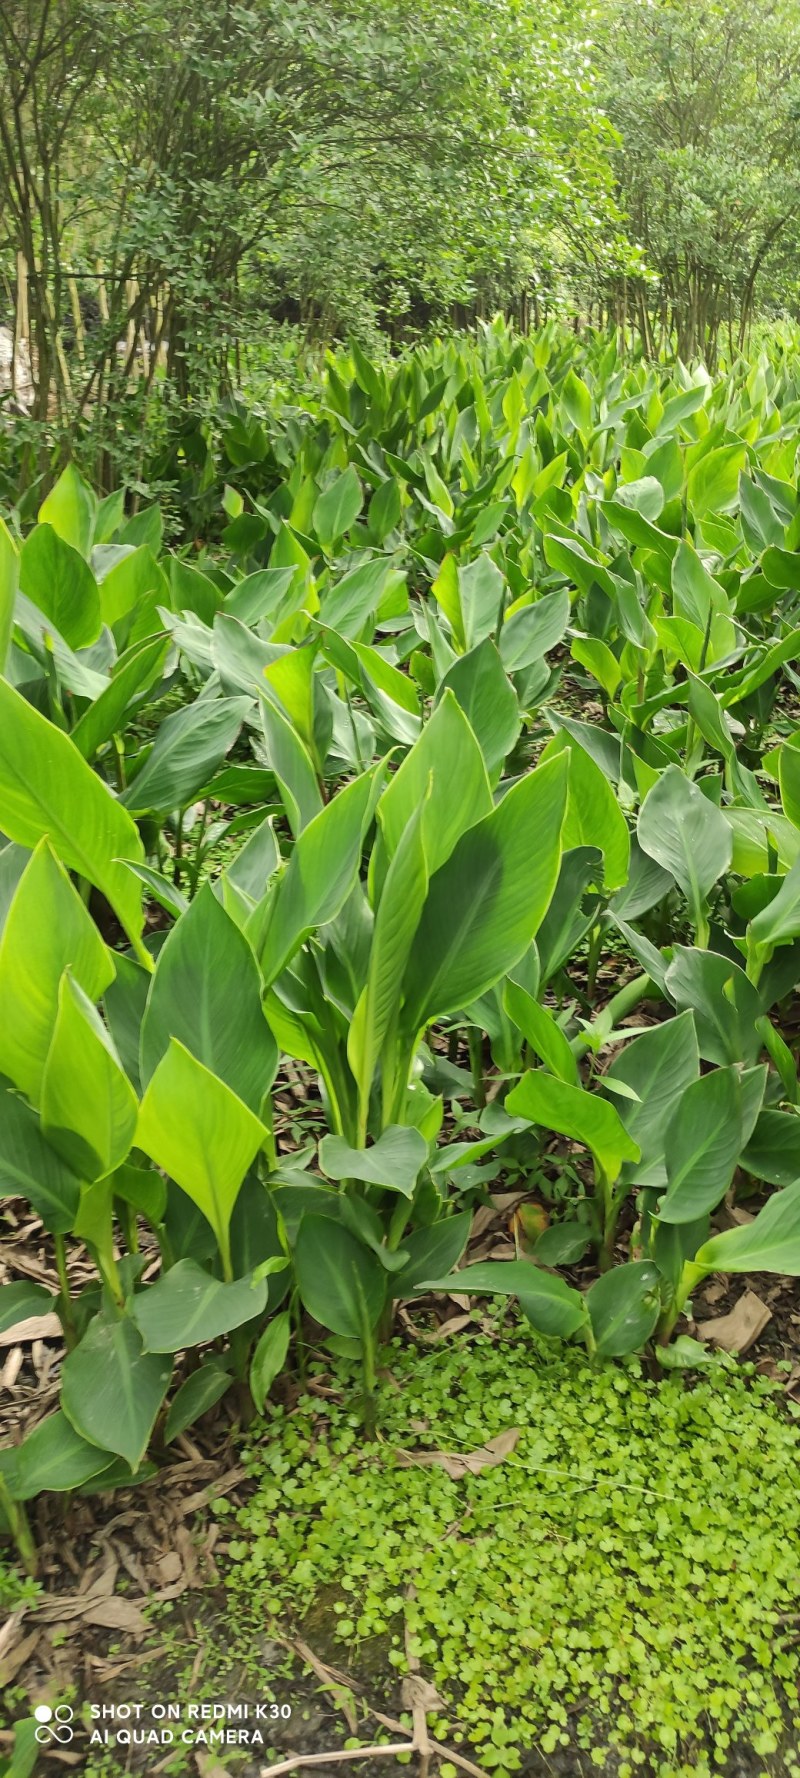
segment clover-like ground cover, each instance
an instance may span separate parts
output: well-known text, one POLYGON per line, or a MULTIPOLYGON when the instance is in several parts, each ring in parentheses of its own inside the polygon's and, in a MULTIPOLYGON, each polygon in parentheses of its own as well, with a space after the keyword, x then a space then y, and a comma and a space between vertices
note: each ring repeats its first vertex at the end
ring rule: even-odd
POLYGON ((725 1771, 784 1775, 799 1769, 800 1496, 796 1485, 800 1430, 785 1414, 778 1390, 748 1367, 714 1368, 690 1383, 680 1374, 649 1378, 637 1360, 596 1370, 578 1351, 550 1350, 524 1327, 510 1326, 467 1342, 418 1351, 396 1342, 385 1356, 395 1387, 386 1382, 378 1442, 365 1444, 353 1394, 303 1396, 292 1412, 275 1405, 245 1454, 254 1487, 229 1546, 231 1620, 321 1621, 314 1601, 325 1600, 336 1625, 327 1656, 357 1673, 375 1639, 385 1637, 384 1681, 416 1658, 444 1701, 430 1731, 495 1773, 564 1770, 564 1749, 573 1751, 575 1772, 646 1773, 671 1778, 725 1771), (456 1481, 437 1464, 406 1465, 409 1454, 470 1452, 510 1427, 520 1429, 516 1446, 502 1463, 456 1481))

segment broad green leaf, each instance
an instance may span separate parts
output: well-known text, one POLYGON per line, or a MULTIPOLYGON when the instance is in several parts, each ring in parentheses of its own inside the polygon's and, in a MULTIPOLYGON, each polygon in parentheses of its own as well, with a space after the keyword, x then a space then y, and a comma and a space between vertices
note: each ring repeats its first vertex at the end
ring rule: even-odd
POLYGON ((135 824, 78 752, 71 740, 30 706, 9 684, 0 680, 0 827, 10 838, 32 849, 45 834, 61 860, 103 892, 135 947, 140 949, 142 887, 119 860, 144 861, 143 847, 135 824))
POLYGON ((773 947, 796 938, 800 933, 800 858, 785 876, 778 892, 773 898, 750 923, 748 931, 748 945, 771 953, 773 947))
POLYGON ((4 1334, 22 1322, 31 1318, 40 1316, 54 1308, 55 1300, 51 1292, 29 1280, 0 1285, 0 1334, 4 1334))
POLYGON ((19 584, 21 590, 55 627, 71 649, 79 649, 94 643, 99 635, 102 622, 100 596, 96 581, 85 559, 48 524, 39 524, 28 536, 22 547, 19 560, 19 584))
POLYGON ((368 1104, 371 1084, 383 1042, 398 1010, 401 985, 413 937, 418 925, 428 888, 428 874, 423 842, 423 826, 426 798, 409 822, 389 865, 375 917, 366 984, 356 1004, 347 1042, 348 1061, 358 1085, 362 1117, 368 1104))
POLYGON ((128 1315, 118 1318, 96 1316, 78 1346, 67 1356, 62 1369, 62 1408, 77 1434, 91 1443, 124 1458, 134 1472, 139 1468, 171 1378, 172 1362, 157 1354, 145 1354, 140 1333, 128 1315))
POLYGON ((448 1291, 463 1294, 516 1296, 525 1315, 538 1330, 552 1336, 567 1339, 585 1325, 586 1313, 583 1296, 559 1278, 541 1269, 532 1261, 510 1260, 477 1262, 447 1276, 421 1281, 416 1290, 448 1291))
POLYGON ((212 1357, 201 1364, 200 1368, 189 1375, 180 1386, 170 1404, 164 1430, 165 1444, 174 1441, 189 1426, 194 1424, 219 1401, 231 1386, 232 1377, 222 1361, 212 1357))
POLYGON ((405 979, 404 1026, 417 1032, 433 1018, 469 1005, 509 971, 531 942, 548 907, 557 880, 560 857, 560 837, 566 802, 566 762, 559 758, 537 768, 510 789, 492 812, 463 834, 444 865, 431 876, 428 894, 411 948, 405 979))
POLYGON ((24 1195, 52 1234, 64 1234, 72 1229, 77 1214, 80 1195, 80 1180, 43 1137, 38 1115, 7 1087, 0 1085, 0 1195, 24 1195))
POLYGON ((327 627, 348 639, 360 638, 367 624, 374 616, 393 571, 391 564, 380 557, 345 574, 320 600, 319 620, 327 627))
POLYGON ((479 643, 497 631, 502 612, 506 586, 505 578, 487 551, 482 551, 472 563, 460 565, 458 569, 459 593, 466 649, 471 651, 479 643))
POLYGON ((324 1137, 320 1145, 319 1158, 321 1167, 326 1176, 335 1180, 357 1179, 365 1183, 386 1187, 411 1199, 420 1170, 427 1158, 428 1145, 418 1130, 410 1126, 389 1125, 372 1146, 361 1149, 353 1148, 339 1136, 331 1134, 324 1137))
POLYGON ((507 1096, 504 1107, 512 1117, 523 1116, 531 1122, 556 1131, 587 1146, 594 1155, 602 1173, 609 1182, 615 1181, 625 1160, 639 1160, 640 1148, 626 1130, 615 1108, 597 1095, 570 1085, 543 1071, 528 1071, 507 1096))
POLYGON ((503 665, 507 673, 522 671, 542 658, 562 640, 569 622, 570 612, 570 599, 567 589, 560 589, 510 613, 503 624, 499 639, 499 649, 503 665))
POLYGON ((441 693, 451 692, 463 710, 480 745, 490 778, 496 778, 505 758, 517 740, 522 724, 522 718, 516 694, 503 666, 497 647, 491 638, 486 637, 467 653, 459 657, 448 670, 442 682, 441 693))
POLYGON ((265 1312, 268 1282, 247 1277, 226 1284, 204 1270, 190 1257, 178 1262, 134 1298, 131 1311, 142 1336, 146 1351, 170 1353, 212 1341, 265 1312))
POLYGON ((212 700, 200 699, 167 717, 159 729, 152 750, 120 798, 133 815, 152 813, 165 814, 173 809, 186 806, 210 781, 221 761, 230 750, 252 705, 248 697, 212 700))
POLYGON ((181 1043, 173 1039, 150 1080, 140 1110, 135 1143, 182 1188, 210 1223, 217 1238, 226 1272, 230 1276, 230 1219, 243 1179, 266 1135, 266 1129, 237 1095, 191 1055, 181 1043))
POLYGON ((672 874, 688 901, 696 928, 702 932, 705 927, 705 906, 710 889, 730 867, 732 854, 732 833, 725 818, 696 785, 688 780, 678 766, 669 766, 647 795, 638 816, 638 837, 641 848, 672 874))
POLYGON ((113 1452, 100 1450, 77 1433, 61 1409, 45 1418, 29 1432, 17 1450, 17 1477, 16 1498, 27 1499, 45 1492, 69 1492, 107 1470, 113 1461, 113 1452))
POLYGON ((631 1041, 615 1058, 605 1077, 607 1081, 623 1082, 637 1093, 639 1101, 620 1100, 619 1113, 631 1137, 640 1145, 644 1159, 662 1153, 665 1126, 673 1108, 685 1090, 699 1075, 699 1053, 692 1012, 687 1011, 674 1018, 667 1019, 631 1041))
POLYGON ((97 499, 74 465, 70 463, 65 468, 39 509, 38 520, 40 526, 50 526, 56 534, 84 557, 88 557, 93 538, 97 511, 97 499))
POLYGON ((630 859, 630 835, 626 821, 613 790, 603 772, 582 746, 562 730, 548 742, 541 757, 545 760, 565 753, 569 760, 569 783, 566 815, 562 835, 563 850, 572 850, 582 846, 597 847, 603 854, 605 887, 610 891, 620 888, 626 882, 630 859))
POLYGON ((575 1087, 580 1085, 576 1061, 567 1039, 550 1011, 518 984, 508 979, 505 985, 503 999, 506 1012, 523 1035, 526 1042, 550 1072, 575 1087))
POLYGON ((15 603, 19 581, 19 552, 3 520, 0 516, 0 676, 4 672, 13 629, 15 603))
POLYGON ((462 834, 492 810, 492 798, 484 760, 476 737, 453 692, 445 691, 419 738, 389 782, 378 804, 378 820, 389 857, 396 852, 402 837, 417 810, 424 803, 423 838, 429 876, 445 862, 462 834), (453 795, 453 785, 458 784, 458 796, 453 795))
POLYGON ((460 1259, 466 1247, 472 1222, 472 1211, 465 1211, 443 1218, 428 1228, 421 1228, 403 1236, 403 1250, 407 1256, 394 1281, 393 1294, 401 1297, 410 1296, 419 1284, 433 1273, 450 1272, 460 1259))
POLYGON ((118 660, 113 670, 110 682, 84 713, 71 731, 72 740, 85 759, 92 760, 101 746, 120 730, 132 703, 137 700, 152 686, 162 669, 169 644, 166 636, 159 634, 137 644, 118 660))
POLYGON ((178 1039, 193 1056, 235 1092, 257 1116, 274 1079, 278 1061, 277 1048, 261 1007, 261 975, 249 942, 206 884, 171 930, 161 951, 151 984, 141 1032, 141 1082, 146 1087, 173 1038, 178 1039))
POLYGON ((800 1118, 790 1113, 767 1109, 760 1113, 749 1141, 741 1156, 741 1165, 758 1180, 785 1187, 800 1179, 800 1118))
POLYGON ((665 1135, 667 1190, 659 1205, 659 1217, 666 1223, 692 1222, 717 1206, 724 1197, 733 1176, 742 1144, 741 1088, 734 1068, 718 1068, 689 1085, 668 1122, 665 1135))
POLYGON ((291 1316, 287 1310, 272 1318, 258 1341, 250 1364, 249 1379, 250 1390, 257 1412, 262 1413, 272 1384, 283 1368, 287 1356, 291 1330, 291 1316))
POLYGON ((574 428, 578 431, 585 442, 588 438, 591 428, 592 405, 590 392, 585 382, 570 368, 564 380, 561 390, 561 400, 565 410, 574 428))
POLYGON ((83 902, 45 839, 34 850, 18 884, 0 940, 0 1004, 4 1010, 0 1028, 0 1074, 8 1075, 34 1105, 38 1105, 43 1071, 55 1024, 60 982, 66 968, 92 1001, 97 1001, 114 977, 114 962, 83 902))
POLYGON ((762 1011, 759 995, 741 968, 733 961, 714 952, 675 945, 665 979, 666 990, 679 1009, 691 1008, 694 1014, 699 1051, 703 1059, 724 1066, 730 1063, 754 1064, 760 1052, 761 1042, 756 1024, 762 1011))
POLYGON ((96 1010, 67 969, 61 979, 55 1027, 41 1082, 41 1112, 43 1132, 50 1144, 82 1179, 95 1180, 109 1173, 126 1158, 134 1138, 138 1112, 137 1097, 122 1068, 110 1036, 96 1010))
POLYGON ((113 628, 117 636, 130 633, 131 623, 123 624, 123 619, 130 618, 134 622, 137 616, 151 608, 150 628, 153 633, 161 626, 156 613, 158 605, 168 609, 170 602, 169 581, 150 549, 142 545, 120 557, 104 575, 98 568, 100 605, 103 623, 113 628))
POLYGON ((737 504, 740 472, 744 469, 747 458, 746 447, 742 444, 721 446, 706 453, 689 471, 687 482, 688 507, 698 521, 705 517, 732 510, 737 504))
POLYGON ((399 485, 395 477, 390 477, 380 485, 371 498, 367 513, 367 526, 371 535, 378 546, 383 546, 388 535, 398 526, 401 515, 401 501, 399 485))
POLYGON ((657 1267, 649 1261, 635 1261, 615 1267, 593 1283, 586 1295, 586 1304, 590 1318, 597 1356, 602 1358, 623 1356, 639 1350, 653 1333, 661 1310, 660 1275, 657 1267))
POLYGON ((752 1222, 715 1235, 696 1253, 695 1262, 704 1272, 718 1271, 736 1274, 761 1271, 793 1277, 800 1276, 800 1179, 784 1190, 775 1193, 752 1222))
POLYGON ((783 742, 780 750, 779 763, 779 781, 782 806, 785 814, 795 827, 800 829, 800 733, 796 733, 783 742))
POLYGON ((381 784, 383 768, 379 765, 348 784, 309 822, 296 841, 289 864, 271 891, 263 908, 256 907, 246 929, 256 950, 265 982, 269 986, 283 970, 299 946, 311 932, 336 918, 357 881, 364 837, 381 784))
POLYGON ((294 1251, 294 1260, 298 1289, 304 1306, 314 1319, 333 1333, 362 1341, 376 1325, 384 1305, 387 1288, 387 1275, 379 1259, 330 1217, 311 1214, 301 1218, 294 1251))
POLYGON ((324 547, 333 545, 348 532, 361 511, 363 496, 360 481, 351 463, 317 499, 313 509, 313 524, 315 534, 324 547))
POLYGON ((290 827, 295 839, 324 807, 313 762, 308 750, 288 719, 264 697, 261 701, 261 716, 270 766, 278 782, 290 827))

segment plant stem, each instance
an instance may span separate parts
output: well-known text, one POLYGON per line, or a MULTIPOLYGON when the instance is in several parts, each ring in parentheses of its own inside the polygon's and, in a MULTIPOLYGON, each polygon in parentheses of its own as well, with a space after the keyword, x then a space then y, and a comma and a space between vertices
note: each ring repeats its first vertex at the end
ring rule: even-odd
POLYGON ((73 1302, 70 1287, 66 1259, 66 1244, 63 1234, 55 1234, 54 1239, 55 1257, 60 1289, 60 1312, 67 1350, 72 1350, 76 1342, 76 1332, 73 1313, 73 1302))
POLYGON ((469 1052, 473 1086, 473 1097, 476 1107, 481 1110, 485 1107, 486 1099, 485 1086, 483 1072, 483 1033, 470 1025, 467 1032, 469 1052))
POLYGON ((24 1506, 21 1502, 14 1499, 3 1475, 0 1472, 0 1506, 8 1523, 12 1537, 26 1572, 30 1577, 35 1577, 38 1569, 38 1553, 24 1506))

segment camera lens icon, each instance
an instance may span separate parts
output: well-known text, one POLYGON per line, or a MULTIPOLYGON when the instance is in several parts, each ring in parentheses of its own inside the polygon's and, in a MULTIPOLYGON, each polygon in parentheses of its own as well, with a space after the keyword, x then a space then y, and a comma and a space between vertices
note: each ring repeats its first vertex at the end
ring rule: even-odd
POLYGON ((46 1704, 37 1705, 33 1713, 37 1726, 34 1732, 34 1738, 41 1746, 54 1742, 61 1746, 67 1746, 72 1742, 75 1730, 72 1726, 74 1713, 69 1705, 59 1705, 54 1708, 46 1704))

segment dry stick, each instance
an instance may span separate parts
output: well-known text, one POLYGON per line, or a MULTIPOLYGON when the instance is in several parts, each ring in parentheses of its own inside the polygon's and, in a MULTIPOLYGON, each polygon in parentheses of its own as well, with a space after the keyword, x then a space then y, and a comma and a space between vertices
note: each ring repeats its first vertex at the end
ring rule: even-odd
POLYGON ((262 1768, 261 1778, 280 1778, 280 1775, 300 1770, 308 1767, 338 1762, 380 1757, 392 1757, 401 1753, 412 1753, 416 1750, 413 1742, 406 1741, 401 1743, 385 1744, 377 1744, 364 1748, 317 1754, 297 1755, 266 1768, 262 1768))
MULTIPOLYGON (((297 1654, 309 1665, 326 1684, 338 1685, 353 1690, 348 1676, 339 1669, 325 1665, 303 1639, 278 1636, 277 1641, 297 1654)), ((425 1724, 427 1749, 421 1749, 417 1740, 415 1723, 415 1740, 403 1750, 427 1751, 440 1759, 448 1761, 473 1778, 490 1778, 487 1772, 453 1749, 430 1738, 425 1724)), ((402 1723, 370 1706, 366 1706, 366 1714, 392 1732, 405 1732, 402 1723)), ((282 1766, 278 1768, 265 1768, 260 1778, 274 1778, 275 1772, 288 1769, 282 1766)), ((303 1756, 294 1757, 302 1762, 303 1756)))

